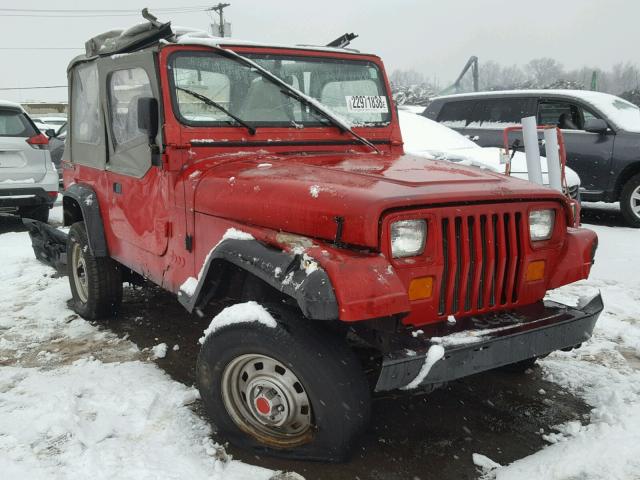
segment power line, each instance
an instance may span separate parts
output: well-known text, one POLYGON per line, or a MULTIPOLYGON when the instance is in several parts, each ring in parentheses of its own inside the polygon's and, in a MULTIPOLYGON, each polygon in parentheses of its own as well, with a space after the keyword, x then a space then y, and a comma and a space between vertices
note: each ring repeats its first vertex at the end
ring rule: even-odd
POLYGON ((80 47, 0 47, 0 50, 84 50, 84 48, 80 47))
MULTIPOLYGON (((0 18, 9 17, 18 17, 41 18, 91 18, 114 17, 129 17, 140 16, 139 12, 135 13, 124 13, 102 14, 81 14, 75 15, 71 14, 67 15, 45 14, 40 14, 4 13, 0 13, 0 18)), ((201 12, 205 9, 194 9, 192 10, 187 10, 164 12, 157 12, 161 14, 172 15, 201 12)))
POLYGON ((23 87, 0 87, 0 91, 17 90, 26 90, 45 89, 66 88, 68 88, 68 85, 58 85, 56 86, 45 86, 23 87))
MULTIPOLYGON (((15 8, 0 8, 0 11, 14 12, 51 13, 140 13, 141 9, 37 9, 15 8)), ((161 7, 152 9, 155 12, 162 12, 191 9, 204 9, 208 7, 208 5, 190 5, 192 6, 170 7, 161 7)))

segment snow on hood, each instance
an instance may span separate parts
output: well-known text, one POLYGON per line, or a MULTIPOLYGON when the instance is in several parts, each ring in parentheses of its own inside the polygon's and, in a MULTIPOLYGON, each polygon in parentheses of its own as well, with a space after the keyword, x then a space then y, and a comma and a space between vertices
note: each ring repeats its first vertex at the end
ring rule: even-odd
MULTIPOLYGON (((495 172, 504 173, 505 165, 500 162, 500 148, 494 147, 481 147, 456 131, 428 118, 405 111, 398 111, 405 151, 415 155, 449 161, 464 165, 487 169, 495 172)), ((526 155, 522 152, 516 152, 512 160, 512 176, 528 180, 527 172, 526 155)), ((566 172, 568 186, 580 185, 580 179, 576 172, 567 167, 566 172)), ((547 161, 546 157, 541 157, 543 177, 545 185, 549 184, 547 161)))

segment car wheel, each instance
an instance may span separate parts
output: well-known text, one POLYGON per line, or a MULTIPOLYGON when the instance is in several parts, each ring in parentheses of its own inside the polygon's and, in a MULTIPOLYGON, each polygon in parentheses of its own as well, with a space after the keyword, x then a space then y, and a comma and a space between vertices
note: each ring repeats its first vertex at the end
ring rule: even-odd
POLYGON ((121 270, 115 261, 107 257, 95 258, 90 251, 86 230, 83 222, 77 222, 70 227, 67 245, 67 262, 68 274, 72 295, 73 309, 84 318, 93 320, 111 316, 117 313, 121 303, 123 290, 121 270))
POLYGON ((636 228, 640 228, 640 174, 633 177, 626 183, 621 192, 620 203, 621 212, 627 224, 632 227, 636 228))
POLYGON ((19 211, 20 217, 27 218, 46 223, 48 222, 50 209, 48 205, 41 205, 34 207, 21 207, 19 211))
POLYGON ((346 458, 368 422, 370 414, 370 394, 368 384, 358 359, 342 340, 313 324, 299 313, 279 306, 267 308, 277 323, 275 329, 252 320, 251 314, 241 322, 222 327, 207 336, 198 357, 196 373, 198 387, 207 413, 221 437, 242 448, 250 449, 271 455, 309 460, 340 461, 346 458))

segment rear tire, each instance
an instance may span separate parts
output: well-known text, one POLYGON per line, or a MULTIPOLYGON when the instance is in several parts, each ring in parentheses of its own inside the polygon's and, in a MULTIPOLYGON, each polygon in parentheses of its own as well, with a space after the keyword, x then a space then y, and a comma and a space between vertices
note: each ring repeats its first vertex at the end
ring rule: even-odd
POLYGON ((620 204, 621 212, 628 226, 635 228, 640 228, 640 174, 639 173, 626 182, 622 190, 620 198, 620 204))
POLYGON ((46 223, 48 222, 50 209, 48 205, 41 205, 33 207, 21 207, 19 210, 19 215, 23 218, 27 218, 46 223))
POLYGON ((197 384, 207 412, 221 437, 239 447, 281 457, 328 461, 341 461, 346 458, 368 423, 371 408, 369 387, 359 361, 343 341, 317 326, 297 312, 278 305, 269 306, 269 312, 277 322, 277 327, 271 328, 255 321, 236 323, 218 329, 207 337, 198 356, 196 372, 197 384))
POLYGON ((69 231, 67 246, 67 264, 69 281, 72 293, 73 309, 83 318, 94 320, 112 316, 117 313, 121 304, 123 291, 122 278, 122 273, 117 263, 109 257, 94 257, 90 251, 86 230, 83 222, 77 222, 72 225, 69 231))

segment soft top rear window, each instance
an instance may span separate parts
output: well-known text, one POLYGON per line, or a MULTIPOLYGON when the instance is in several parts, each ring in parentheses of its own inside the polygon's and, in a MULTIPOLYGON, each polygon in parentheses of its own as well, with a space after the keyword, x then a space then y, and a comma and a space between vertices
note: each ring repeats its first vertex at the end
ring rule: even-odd
POLYGON ((37 134, 35 129, 24 113, 16 109, 10 109, 0 108, 0 137, 19 137, 28 138, 37 134))

